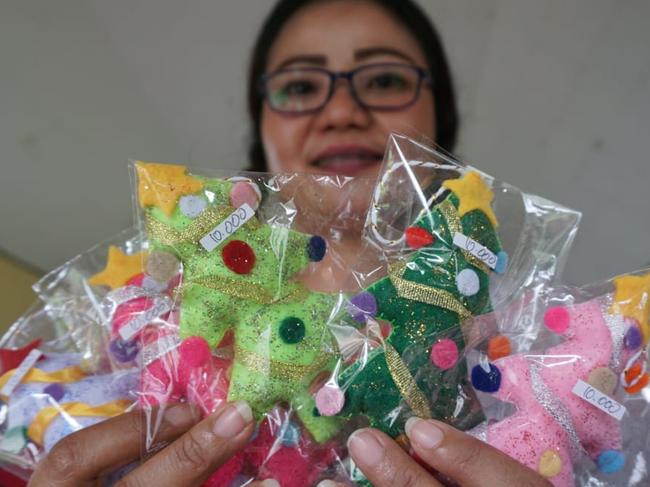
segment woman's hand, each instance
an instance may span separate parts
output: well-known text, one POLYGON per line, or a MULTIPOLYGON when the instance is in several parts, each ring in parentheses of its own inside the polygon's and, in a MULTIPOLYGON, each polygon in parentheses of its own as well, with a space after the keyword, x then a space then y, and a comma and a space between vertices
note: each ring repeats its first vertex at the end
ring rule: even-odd
MULTIPOLYGON (((414 450, 423 462, 463 487, 488 487, 507 486, 530 487, 552 487, 548 480, 494 448, 441 422, 414 418, 407 422, 406 433, 414 450)), ((406 453, 399 445, 384 434, 374 429, 363 429, 353 433, 348 442, 350 453, 356 464, 376 487, 443 487, 442 483, 436 479, 406 453)), ((324 480, 320 485, 324 487, 338 485, 324 480)))
MULTIPOLYGON (((118 485, 123 487, 148 486, 170 487, 183 486, 199 486, 220 466, 246 445, 254 430, 251 408, 244 402, 237 402, 223 405, 214 413, 200 422, 197 414, 187 405, 174 405, 164 412, 157 436, 159 442, 169 444, 123 478, 118 485)), ((99 478, 140 458, 141 449, 146 433, 146 425, 142 411, 133 411, 108 420, 70 435, 59 442, 38 466, 27 487, 67 487, 94 486, 99 478)))

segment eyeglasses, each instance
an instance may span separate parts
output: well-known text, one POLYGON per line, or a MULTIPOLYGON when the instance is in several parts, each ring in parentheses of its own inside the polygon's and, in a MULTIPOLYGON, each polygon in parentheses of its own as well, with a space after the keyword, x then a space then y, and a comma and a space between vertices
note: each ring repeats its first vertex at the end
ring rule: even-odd
POLYGON ((414 103, 418 99, 423 81, 431 83, 431 77, 428 71, 413 65, 397 63, 378 63, 361 66, 351 71, 335 72, 320 68, 299 67, 279 70, 265 75, 260 79, 260 91, 273 111, 291 114, 303 114, 316 112, 322 109, 333 96, 337 79, 342 78, 348 81, 351 94, 358 104, 367 109, 388 111, 404 109, 414 103))

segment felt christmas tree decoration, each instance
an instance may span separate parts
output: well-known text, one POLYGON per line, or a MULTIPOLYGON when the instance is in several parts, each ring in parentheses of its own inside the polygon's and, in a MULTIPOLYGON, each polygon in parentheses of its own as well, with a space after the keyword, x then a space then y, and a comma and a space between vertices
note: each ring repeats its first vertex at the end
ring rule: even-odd
POLYGON ((29 458, 39 457, 46 453, 60 440, 73 432, 124 412, 134 403, 134 397, 129 394, 137 389, 138 370, 134 369, 99 375, 86 374, 80 365, 80 355, 73 353, 48 353, 24 371, 21 366, 7 371, 0 378, 0 388, 3 392, 1 399, 6 405, 4 429, 0 443, 0 451, 6 454, 25 455, 29 458), (5 397, 6 387, 10 387, 10 393, 5 397), (16 373, 19 381, 15 381, 16 373))
MULTIPOLYGON (((519 354, 476 365, 471 372, 472 383, 478 390, 489 393, 516 406, 515 413, 498 422, 477 426, 474 434, 545 476, 556 486, 573 486, 573 464, 584 454, 588 455, 604 474, 617 474, 625 465, 620 418, 615 415, 622 396, 638 393, 648 383, 641 327, 635 318, 637 306, 627 308, 618 301, 623 296, 624 302, 629 304, 629 295, 620 291, 630 276, 614 279, 615 293, 576 305, 549 308, 544 314, 544 326, 565 339, 561 344, 549 348, 541 355, 519 354), (609 405, 608 414, 588 399, 594 395, 598 391, 600 403, 609 405), (573 389, 581 387, 591 387, 592 392, 578 393, 573 389)), ((638 299, 643 297, 634 292, 638 299)))
POLYGON ((320 414, 336 415, 348 418, 358 415, 366 416, 371 425, 395 437, 403 433, 406 420, 413 415, 443 419, 465 428, 472 426, 480 415, 475 414, 477 403, 459 393, 467 388, 463 363, 457 363, 464 346, 463 336, 457 332, 465 318, 490 311, 489 286, 491 268, 475 254, 454 243, 460 236, 496 259, 502 250, 496 230, 496 218, 491 208, 492 192, 476 172, 468 172, 461 179, 445 181, 444 185, 449 191, 441 196, 441 200, 406 231, 406 242, 412 249, 406 260, 392 264, 388 275, 351 299, 351 314, 357 322, 387 321, 389 331, 381 346, 373 350, 365 361, 355 362, 322 388, 315 398, 320 414))
POLYGON ((323 441, 335 431, 337 422, 327 418, 313 418, 313 398, 306 392, 310 383, 318 374, 332 367, 332 346, 327 330, 328 318, 337 301, 337 296, 311 292, 293 277, 311 262, 322 260, 327 248, 322 237, 306 235, 283 226, 264 224, 255 215, 262 194, 255 182, 243 180, 232 181, 189 175, 185 167, 137 162, 139 202, 143 210, 143 220, 152 251, 146 266, 148 273, 156 272, 156 265, 151 263, 152 256, 161 261, 177 261, 182 270, 183 280, 178 305, 180 339, 199 337, 213 350, 229 331, 234 335, 234 354, 231 371, 228 400, 244 399, 250 403, 257 418, 262 418, 272 405, 281 402, 292 403, 316 440, 323 441))

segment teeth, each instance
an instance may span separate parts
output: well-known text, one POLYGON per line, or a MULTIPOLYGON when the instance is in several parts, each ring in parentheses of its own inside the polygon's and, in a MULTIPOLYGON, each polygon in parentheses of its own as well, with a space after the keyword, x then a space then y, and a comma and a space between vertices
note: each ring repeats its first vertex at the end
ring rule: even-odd
POLYGON ((340 162, 344 162, 352 159, 355 160, 362 160, 375 161, 379 159, 379 157, 375 155, 365 154, 347 154, 343 155, 340 155, 323 158, 316 161, 316 165, 320 166, 321 165, 335 164, 340 162))

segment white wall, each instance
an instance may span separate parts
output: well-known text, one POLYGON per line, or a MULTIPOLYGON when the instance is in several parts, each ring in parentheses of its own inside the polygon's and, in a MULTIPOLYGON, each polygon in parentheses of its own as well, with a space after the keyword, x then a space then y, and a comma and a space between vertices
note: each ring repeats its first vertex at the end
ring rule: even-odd
MULTIPOLYGON (((0 0, 0 247, 39 268, 48 269, 127 225, 131 219, 130 190, 125 162, 128 156, 151 160, 183 161, 234 168, 244 165, 246 132, 243 91, 247 56, 255 33, 272 0, 56 0, 0 0)), ((436 0, 422 2, 442 31, 457 79, 463 123, 459 154, 499 178, 584 211, 585 217, 566 277, 577 284, 650 264, 650 28, 650 2, 643 0, 436 0)))

